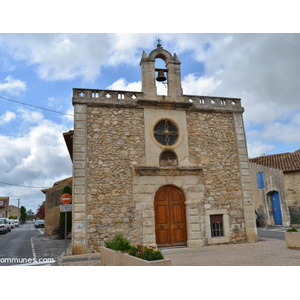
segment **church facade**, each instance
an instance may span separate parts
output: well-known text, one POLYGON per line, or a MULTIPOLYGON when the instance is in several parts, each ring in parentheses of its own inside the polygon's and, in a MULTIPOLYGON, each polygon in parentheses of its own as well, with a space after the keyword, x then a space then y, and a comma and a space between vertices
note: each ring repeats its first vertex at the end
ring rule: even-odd
POLYGON ((197 248, 205 245, 225 243, 256 242, 257 236, 247 150, 242 114, 244 110, 240 99, 191 95, 184 95, 181 87, 180 62, 176 54, 172 55, 159 44, 148 56, 144 51, 140 61, 141 70, 142 92, 88 89, 73 89, 74 121, 73 150, 73 217, 72 244, 73 254, 79 254, 99 251, 105 241, 120 233, 134 244, 139 243, 167 247, 184 246, 197 248), (156 78, 160 81, 166 81, 168 90, 166 95, 157 95, 156 78), (155 62, 159 58, 165 62, 165 69, 155 69, 155 62))

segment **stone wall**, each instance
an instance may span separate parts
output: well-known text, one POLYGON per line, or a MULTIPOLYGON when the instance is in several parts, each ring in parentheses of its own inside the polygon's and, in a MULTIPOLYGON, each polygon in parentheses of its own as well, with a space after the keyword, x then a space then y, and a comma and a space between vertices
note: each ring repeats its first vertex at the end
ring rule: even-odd
POLYGON ((289 211, 291 219, 291 223, 294 224, 300 224, 300 171, 295 171, 297 172, 285 172, 284 175, 284 180, 286 187, 286 201, 289 207, 289 211))
POLYGON ((136 217, 137 212, 132 201, 132 184, 135 165, 143 164, 145 160, 144 129, 143 110, 139 109, 88 107, 87 164, 87 232, 88 240, 87 242, 89 251, 98 251, 103 242, 114 236, 117 232, 121 232, 124 236, 130 239, 133 243, 142 240, 141 233, 138 228, 140 228, 142 220, 136 217))
POLYGON ((56 185, 55 185, 51 188, 42 191, 46 194, 45 211, 45 236, 53 236, 53 230, 57 227, 59 226, 60 212, 60 198, 63 193, 64 186, 68 186, 72 187, 72 178, 68 178, 68 179, 61 181, 64 183, 56 185))
POLYGON ((234 125, 233 114, 229 113, 197 112, 188 112, 187 116, 187 120, 189 136, 189 148, 190 160, 196 164, 201 164, 203 169, 203 183, 205 187, 204 199, 200 205, 205 213, 214 210, 226 209, 229 216, 230 236, 230 242, 234 242, 245 241, 245 223, 241 184, 238 155, 237 142, 234 125))
POLYGON ((186 206, 188 237, 188 246, 198 247, 209 243, 206 233, 208 225, 205 216, 209 211, 226 213, 229 227, 228 242, 240 242, 246 240, 244 209, 242 199, 241 182, 238 157, 237 143, 232 114, 205 112, 187 112, 189 151, 189 159, 193 165, 202 165, 203 170, 197 176, 193 175, 175 176, 171 174, 164 176, 139 176, 135 171, 135 166, 145 165, 144 123, 143 110, 139 109, 88 107, 87 112, 87 133, 87 242, 89 251, 99 251, 105 240, 113 237, 117 232, 121 232, 134 243, 155 243, 154 204, 155 192, 162 186, 166 184, 172 184, 182 188, 186 198, 186 206))
POLYGON ((259 218, 259 225, 271 226, 275 224, 273 213, 272 202, 270 196, 272 192, 278 191, 281 205, 282 219, 283 225, 288 226, 290 219, 288 207, 288 204, 286 200, 286 189, 284 181, 284 173, 280 170, 271 168, 254 163, 250 163, 250 172, 252 180, 252 187, 254 202, 254 207, 258 214, 259 218), (258 186, 257 173, 263 172, 264 180, 264 188, 259 190, 258 186))

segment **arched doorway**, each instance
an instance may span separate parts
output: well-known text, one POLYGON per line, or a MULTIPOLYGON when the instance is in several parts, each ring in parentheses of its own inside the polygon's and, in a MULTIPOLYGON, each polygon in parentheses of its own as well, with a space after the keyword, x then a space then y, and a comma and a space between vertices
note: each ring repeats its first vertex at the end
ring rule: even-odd
POLYGON ((154 202, 155 212, 155 224, 156 242, 159 247, 164 247, 183 246, 187 244, 186 216, 185 209, 185 198, 183 192, 178 188, 171 185, 167 185, 160 188, 156 193, 154 202))
POLYGON ((275 225, 282 225, 282 218, 280 202, 279 193, 277 192, 273 192, 271 195, 272 205, 273 209, 273 213, 274 217, 275 225))

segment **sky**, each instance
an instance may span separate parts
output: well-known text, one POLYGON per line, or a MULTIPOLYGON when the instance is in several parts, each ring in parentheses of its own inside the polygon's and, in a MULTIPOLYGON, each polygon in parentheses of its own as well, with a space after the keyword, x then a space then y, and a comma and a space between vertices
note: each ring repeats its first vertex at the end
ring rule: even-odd
MULTIPOLYGON (((193 95, 219 96, 240 98, 245 111, 243 115, 246 133, 249 157, 296 151, 300 146, 300 107, 299 103, 300 37, 299 33, 242 33, 196 33, 161 32, 129 33, 98 33, 97 27, 83 32, 76 27, 68 33, 53 33, 47 28, 46 32, 33 33, 33 26, 23 33, 10 32, 0 33, 0 195, 10 197, 10 204, 17 206, 19 198, 20 205, 35 212, 45 199, 42 189, 51 187, 56 181, 72 176, 72 164, 63 137, 63 133, 73 129, 72 88, 86 88, 140 91, 141 87, 140 61, 143 50, 148 54, 157 46, 157 38, 162 39, 161 45, 172 54, 176 53, 181 63, 181 73, 183 93, 193 95)), ((66 24, 66 32, 70 29, 66 24)))

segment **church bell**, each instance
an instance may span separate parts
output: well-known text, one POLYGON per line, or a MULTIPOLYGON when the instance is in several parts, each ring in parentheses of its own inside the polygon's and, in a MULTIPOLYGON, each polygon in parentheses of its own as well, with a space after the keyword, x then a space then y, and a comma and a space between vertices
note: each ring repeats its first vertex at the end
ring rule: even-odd
POLYGON ((159 69, 158 71, 158 75, 156 79, 158 82, 162 82, 166 80, 167 79, 164 74, 164 70, 163 69, 159 69))

